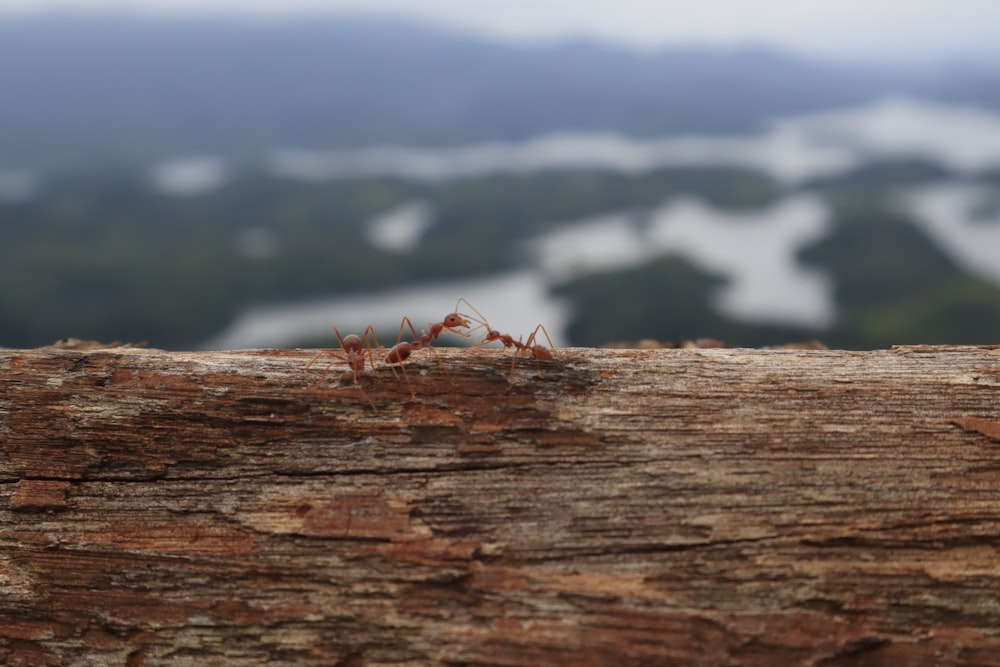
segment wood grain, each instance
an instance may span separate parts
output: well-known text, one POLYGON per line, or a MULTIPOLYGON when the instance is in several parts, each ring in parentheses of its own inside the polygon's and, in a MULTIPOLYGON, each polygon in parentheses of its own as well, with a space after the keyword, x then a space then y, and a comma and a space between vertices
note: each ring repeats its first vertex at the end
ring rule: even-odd
POLYGON ((902 347, 870 352, 721 349, 647 350, 563 349, 552 362, 520 359, 512 381, 507 352, 450 350, 415 355, 405 378, 384 365, 355 379, 334 365, 327 378, 308 350, 184 353, 142 349, 0 350, 0 663, 7 665, 712 665, 995 665, 1000 655, 1000 347, 902 347))

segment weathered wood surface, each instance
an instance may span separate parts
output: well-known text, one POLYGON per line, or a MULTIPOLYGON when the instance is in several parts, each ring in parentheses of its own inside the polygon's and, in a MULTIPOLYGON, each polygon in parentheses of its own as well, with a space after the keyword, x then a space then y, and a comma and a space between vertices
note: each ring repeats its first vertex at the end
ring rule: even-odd
POLYGON ((1000 655, 1000 348, 905 347, 875 352, 730 350, 560 350, 555 362, 522 361, 509 384, 508 354, 458 350, 416 355, 408 373, 413 392, 385 366, 345 384, 306 365, 312 353, 296 350, 177 353, 138 349, 0 351, 0 665, 684 665, 996 665, 1000 655))

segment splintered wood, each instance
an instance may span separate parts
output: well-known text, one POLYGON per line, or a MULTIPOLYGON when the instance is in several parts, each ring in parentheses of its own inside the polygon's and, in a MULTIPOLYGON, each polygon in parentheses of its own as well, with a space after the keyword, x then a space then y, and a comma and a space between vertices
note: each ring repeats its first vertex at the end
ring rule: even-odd
POLYGON ((561 349, 551 361, 521 356, 511 377, 510 351, 447 349, 408 362, 406 381, 386 365, 342 379, 307 366, 314 353, 300 350, 171 353, 145 348, 0 350, 0 664, 9 665, 637 665, 996 665, 1000 640, 1000 348, 901 347, 875 352, 720 349, 636 350, 561 349))

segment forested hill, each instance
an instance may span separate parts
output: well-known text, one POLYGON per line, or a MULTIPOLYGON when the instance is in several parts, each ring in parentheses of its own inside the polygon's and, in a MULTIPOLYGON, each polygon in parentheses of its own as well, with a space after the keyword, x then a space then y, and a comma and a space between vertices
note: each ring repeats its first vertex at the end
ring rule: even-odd
POLYGON ((106 164, 136 164, 192 152, 243 155, 284 145, 324 148, 368 145, 372 143, 443 144, 488 139, 518 139, 558 130, 612 130, 632 135, 743 132, 775 116, 862 102, 889 93, 906 93, 924 98, 968 102, 1000 109, 1000 71, 953 68, 908 73, 822 63, 762 50, 731 51, 675 50, 645 55, 583 42, 528 47, 489 42, 391 20, 331 18, 263 22, 197 18, 152 19, 135 16, 80 14, 10 18, 0 21, 0 169, 106 164))

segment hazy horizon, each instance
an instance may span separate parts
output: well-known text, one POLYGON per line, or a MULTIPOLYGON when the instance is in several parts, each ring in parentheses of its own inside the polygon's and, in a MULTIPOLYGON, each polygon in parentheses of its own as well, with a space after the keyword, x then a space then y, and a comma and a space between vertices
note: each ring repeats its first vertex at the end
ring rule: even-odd
POLYGON ((762 0, 752 4, 731 0, 709 0, 695 5, 645 0, 620 0, 615 3, 575 3, 565 0, 512 1, 501 3, 465 0, 197 0, 0 0, 0 19, 50 13, 108 12, 155 17, 212 17, 264 20, 313 16, 367 16, 396 18, 475 37, 518 43, 547 43, 583 39, 630 50, 655 51, 678 47, 704 47, 725 49, 770 48, 794 54, 846 61, 880 60, 889 63, 923 63, 958 60, 1000 61, 1000 46, 992 28, 1000 23, 1000 2, 993 0, 959 0, 913 3, 894 0, 884 0, 876 4, 854 0, 831 3, 814 1, 762 0))

